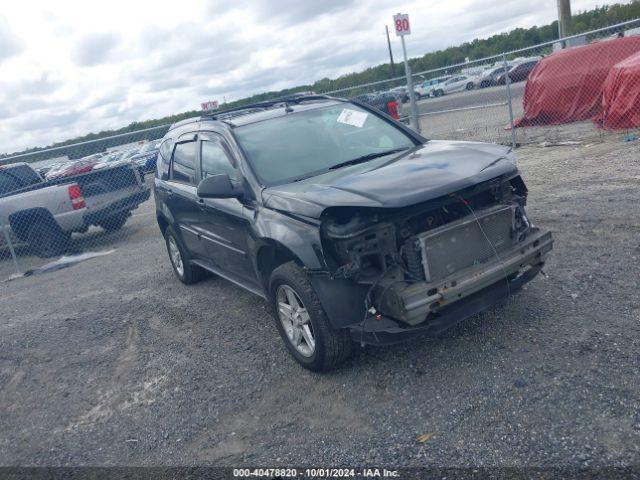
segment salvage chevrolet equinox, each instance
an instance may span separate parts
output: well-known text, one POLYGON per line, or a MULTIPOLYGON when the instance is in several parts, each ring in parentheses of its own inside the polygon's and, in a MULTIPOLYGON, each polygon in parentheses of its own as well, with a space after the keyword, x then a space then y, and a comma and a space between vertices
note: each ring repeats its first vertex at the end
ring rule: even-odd
POLYGON ((525 212, 527 189, 515 165, 513 154, 508 147, 478 143, 428 140, 378 110, 364 104, 318 95, 298 95, 174 123, 161 142, 154 188, 158 221, 175 275, 185 284, 192 284, 212 272, 268 300, 278 330, 290 354, 305 368, 320 372, 336 366, 349 355, 353 343, 381 345, 447 328, 511 295, 539 273, 553 244, 552 235, 537 228, 525 212))

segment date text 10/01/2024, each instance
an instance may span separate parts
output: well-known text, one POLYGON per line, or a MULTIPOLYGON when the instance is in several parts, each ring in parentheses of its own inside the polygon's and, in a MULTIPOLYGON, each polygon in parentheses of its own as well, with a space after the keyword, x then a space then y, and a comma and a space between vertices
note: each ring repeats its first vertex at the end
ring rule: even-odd
POLYGON ((348 468, 308 468, 304 469, 286 468, 257 468, 253 469, 233 469, 233 477, 269 477, 276 476, 282 478, 293 478, 297 477, 314 478, 352 478, 356 477, 367 478, 398 478, 399 473, 395 470, 391 470, 375 468, 366 468, 359 470, 348 468))

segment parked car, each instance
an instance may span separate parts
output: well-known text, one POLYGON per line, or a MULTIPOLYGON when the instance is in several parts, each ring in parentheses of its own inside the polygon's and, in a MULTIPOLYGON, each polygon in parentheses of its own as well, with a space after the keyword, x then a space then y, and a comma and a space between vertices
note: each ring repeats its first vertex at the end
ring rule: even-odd
POLYGON ((383 92, 376 94, 367 94, 354 97, 354 100, 365 103, 378 109, 384 112, 396 120, 400 120, 399 103, 395 94, 388 92, 383 92))
POLYGON ((476 88, 485 88, 497 85, 499 76, 506 72, 510 67, 508 64, 507 66, 503 66, 493 67, 488 69, 483 72, 476 78, 474 83, 476 88))
POLYGON ((98 162, 102 155, 100 154, 93 154, 80 159, 67 162, 56 169, 49 170, 46 175, 46 179, 51 179, 76 176, 91 171, 98 162))
POLYGON ((127 162, 120 160, 124 152, 116 150, 115 151, 111 151, 99 159, 97 164, 95 165, 93 169, 98 169, 111 167, 119 164, 127 162))
MULTIPOLYGON (((123 227, 133 209, 150 197, 150 190, 142 184, 136 169, 128 165, 86 173, 70 179, 66 177, 46 181, 25 162, 0 166, 0 225, 14 242, 26 244, 38 256, 49 257, 64 253, 72 232, 85 232, 92 224, 113 232, 123 227)), ((6 240, 0 229, 0 248, 6 246, 6 240)))
POLYGON ((530 60, 515 65, 509 69, 508 73, 500 75, 497 80, 497 84, 504 85, 506 82, 506 75, 508 75, 511 83, 514 83, 526 80, 533 69, 538 62, 538 60, 530 60))
POLYGON ((438 97, 444 95, 466 90, 471 90, 475 87, 475 82, 474 78, 466 75, 456 75, 451 78, 443 83, 442 83, 434 88, 433 96, 438 97))
POLYGON ((435 78, 426 80, 416 88, 416 92, 418 92, 421 97, 426 97, 433 96, 436 87, 440 84, 445 82, 451 78, 451 76, 443 76, 435 78))
MULTIPOLYGON (((401 86, 390 89, 389 92, 397 96, 399 103, 405 103, 409 101, 409 91, 407 86, 401 86)), ((421 100, 422 96, 414 87, 414 95, 416 100, 421 100)))
POLYGON ((353 341, 363 344, 385 344, 447 328, 512 294, 539 273, 553 244, 551 234, 535 227, 525 212, 527 191, 509 147, 479 143, 427 140, 399 122, 395 122, 371 106, 324 96, 288 97, 179 122, 171 126, 161 144, 154 189, 157 220, 175 276, 186 285, 196 282, 212 272, 268 300, 276 326, 289 352, 303 367, 318 371, 334 367, 348 357, 353 341))
POLYGON ((139 168, 145 173, 155 171, 158 151, 161 139, 153 140, 146 143, 140 148, 136 154, 130 157, 130 160, 136 163, 139 168))

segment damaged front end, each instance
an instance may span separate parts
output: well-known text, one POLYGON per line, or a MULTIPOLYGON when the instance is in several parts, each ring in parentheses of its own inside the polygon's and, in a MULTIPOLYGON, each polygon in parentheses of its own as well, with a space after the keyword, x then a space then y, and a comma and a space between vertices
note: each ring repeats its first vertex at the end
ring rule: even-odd
MULTIPOLYGON (((368 288, 364 307, 367 313, 363 322, 351 326, 355 338, 364 339, 363 334, 373 332, 375 338, 381 333, 406 332, 454 323, 476 313, 515 291, 539 272, 553 244, 551 234, 535 227, 525 213, 527 189, 520 176, 508 178, 500 177, 418 205, 395 209, 346 207, 329 208, 323 214, 321 232, 324 253, 333 279, 345 279, 368 288)), ((372 339, 369 343, 383 343, 372 339)))

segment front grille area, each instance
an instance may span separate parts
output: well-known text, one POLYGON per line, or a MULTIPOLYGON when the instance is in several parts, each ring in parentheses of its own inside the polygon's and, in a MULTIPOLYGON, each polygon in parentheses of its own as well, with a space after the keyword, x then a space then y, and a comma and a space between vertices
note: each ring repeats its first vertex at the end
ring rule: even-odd
POLYGON ((513 243, 514 208, 504 205, 494 207, 476 212, 477 219, 472 215, 427 232, 418 236, 418 240, 422 254, 422 261, 426 281, 430 282, 441 280, 458 271, 484 262, 495 257, 494 249, 498 254, 512 247, 513 243))

